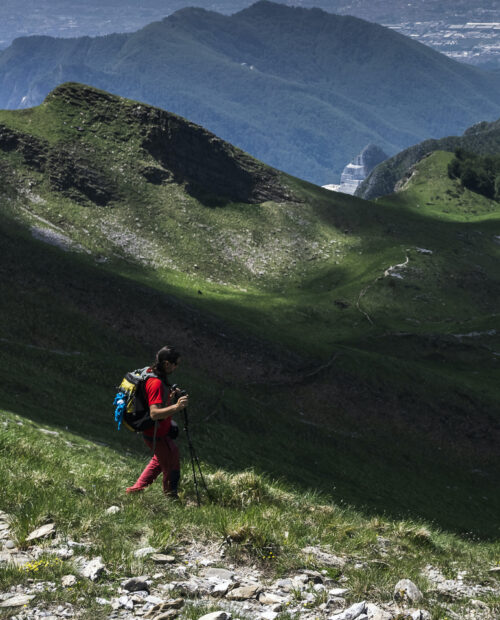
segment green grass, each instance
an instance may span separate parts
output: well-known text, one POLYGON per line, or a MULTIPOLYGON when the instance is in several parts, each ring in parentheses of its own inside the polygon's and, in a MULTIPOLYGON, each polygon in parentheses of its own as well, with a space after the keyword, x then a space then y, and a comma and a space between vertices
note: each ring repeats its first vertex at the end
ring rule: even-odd
MULTIPOLYGON (((346 568, 332 576, 346 578, 351 602, 362 600, 390 601, 395 582, 403 576, 413 579, 426 591, 429 586, 420 573, 430 563, 450 577, 465 569, 474 582, 495 583, 487 571, 499 560, 499 544, 464 540, 417 520, 395 521, 385 517, 366 518, 350 507, 331 502, 311 492, 300 492, 269 477, 247 470, 234 474, 203 464, 208 485, 215 501, 196 508, 193 483, 188 462, 184 461, 181 504, 168 503, 155 484, 141 496, 125 497, 124 490, 143 467, 145 457, 134 448, 129 451, 91 443, 70 432, 58 429, 58 437, 41 433, 39 425, 3 410, 0 431, 0 466, 3 483, 3 509, 13 516, 12 529, 17 543, 23 548, 25 537, 35 528, 50 519, 56 524, 58 535, 90 544, 85 554, 104 556, 109 574, 93 585, 80 578, 74 590, 58 590, 57 602, 68 601, 82 607, 81 595, 86 600, 107 595, 126 575, 149 573, 152 568, 148 560, 133 557, 134 550, 146 545, 173 551, 186 539, 209 543, 233 540, 227 552, 229 561, 257 563, 269 578, 285 575, 300 568, 322 569, 312 558, 304 557, 299 550, 310 545, 332 546, 336 554, 349 559, 346 568), (120 507, 118 514, 106 515, 105 511, 111 504, 120 507), (386 539, 384 553, 377 543, 378 535, 386 539)), ((4 589, 30 576, 36 579, 55 581, 64 574, 74 573, 74 559, 60 561, 48 555, 22 569, 6 569, 0 573, 0 588, 4 589)), ((435 619, 445 617, 440 604, 427 601, 423 605, 432 607, 435 619)), ((54 595, 41 593, 37 599, 52 600, 54 595)), ((493 609, 499 609, 500 600, 492 600, 493 609)))

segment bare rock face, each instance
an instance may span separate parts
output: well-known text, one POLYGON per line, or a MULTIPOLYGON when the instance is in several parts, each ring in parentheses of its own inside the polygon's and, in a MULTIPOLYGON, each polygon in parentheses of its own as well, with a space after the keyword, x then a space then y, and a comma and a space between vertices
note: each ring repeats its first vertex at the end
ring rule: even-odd
POLYGON ((338 191, 348 194, 353 195, 363 181, 377 165, 388 158, 387 154, 380 148, 373 144, 368 144, 344 169, 341 176, 341 183, 338 191))
POLYGON ((148 168, 145 172, 146 177, 153 182, 160 182, 171 177, 176 182, 185 184, 187 191, 202 202, 208 204, 216 199, 220 205, 220 197, 232 202, 260 203, 266 201, 283 201, 291 199, 291 195, 282 184, 277 171, 262 164, 250 156, 201 127, 174 115, 155 108, 145 106, 135 114, 145 132, 142 144, 143 149, 158 162, 159 168, 154 169, 148 168))

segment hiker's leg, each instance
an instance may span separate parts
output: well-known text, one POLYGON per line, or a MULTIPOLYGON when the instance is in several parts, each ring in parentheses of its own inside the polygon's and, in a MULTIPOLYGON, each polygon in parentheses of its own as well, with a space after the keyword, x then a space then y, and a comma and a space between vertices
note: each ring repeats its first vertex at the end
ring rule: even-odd
MULTIPOLYGON (((161 465, 155 449, 155 453, 146 467, 136 482, 132 487, 127 488, 127 493, 131 493, 136 491, 140 491, 150 485, 155 480, 162 470, 161 465)), ((153 444, 145 440, 146 445, 151 449, 153 444)))
POLYGON ((178 447, 174 440, 167 438, 167 440, 170 452, 170 470, 166 476, 164 472, 163 485, 164 493, 176 496, 178 491, 178 485, 180 478, 180 460, 178 447))
POLYGON ((179 457, 179 452, 176 444, 170 437, 164 437, 157 441, 157 446, 155 453, 158 458, 163 476, 163 491, 167 494, 177 494, 177 484, 180 476, 179 457))

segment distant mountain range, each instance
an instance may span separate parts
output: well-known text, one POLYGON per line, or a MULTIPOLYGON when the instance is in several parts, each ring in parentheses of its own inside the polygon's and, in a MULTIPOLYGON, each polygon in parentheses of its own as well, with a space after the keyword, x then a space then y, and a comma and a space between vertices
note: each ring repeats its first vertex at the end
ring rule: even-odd
POLYGON ((335 182, 344 166, 370 141, 392 154, 426 138, 458 133, 479 120, 492 120, 500 116, 500 78, 458 63, 388 29, 354 18, 328 14, 318 9, 293 8, 263 1, 230 17, 201 9, 184 9, 135 33, 111 35, 97 38, 55 39, 47 37, 19 38, 0 55, 0 106, 8 109, 39 104, 50 90, 66 80, 80 81, 165 108, 198 123, 277 168, 319 184, 335 182))
MULTIPOLYGON (((84 3, 77 3, 70 0, 3 0, 1 10, 2 20, 0 24, 0 48, 8 46, 15 38, 28 35, 71 36, 96 36, 118 32, 134 31, 150 22, 161 19, 182 8, 199 5, 206 9, 228 14, 242 10, 252 4, 251 0, 206 0, 195 2, 187 0, 138 0, 90 0, 84 3)), ((332 13, 351 15, 379 23, 394 23, 439 20, 452 20, 456 23, 467 21, 491 21, 500 20, 497 0, 481 0, 480 6, 471 7, 469 0, 444 0, 440 2, 425 0, 409 3, 404 0, 299 0, 279 0, 282 4, 292 6, 299 4, 304 8, 316 7, 332 13)))

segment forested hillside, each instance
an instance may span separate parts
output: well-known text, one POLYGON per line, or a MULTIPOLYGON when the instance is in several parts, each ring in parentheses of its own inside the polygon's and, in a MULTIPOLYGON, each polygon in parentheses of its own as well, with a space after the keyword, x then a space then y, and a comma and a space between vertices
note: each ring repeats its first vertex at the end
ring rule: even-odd
POLYGON ((111 35, 99 38, 59 39, 36 37, 18 39, 0 55, 0 106, 13 108, 37 105, 52 88, 67 80, 76 80, 166 108, 199 123, 246 151, 276 167, 319 184, 335 182, 344 166, 371 141, 392 154, 422 139, 460 132, 477 121, 491 120, 500 116, 500 78, 458 63, 388 29, 355 18, 328 14, 318 9, 292 8, 264 1, 229 17, 201 9, 184 9, 133 34, 111 35))

